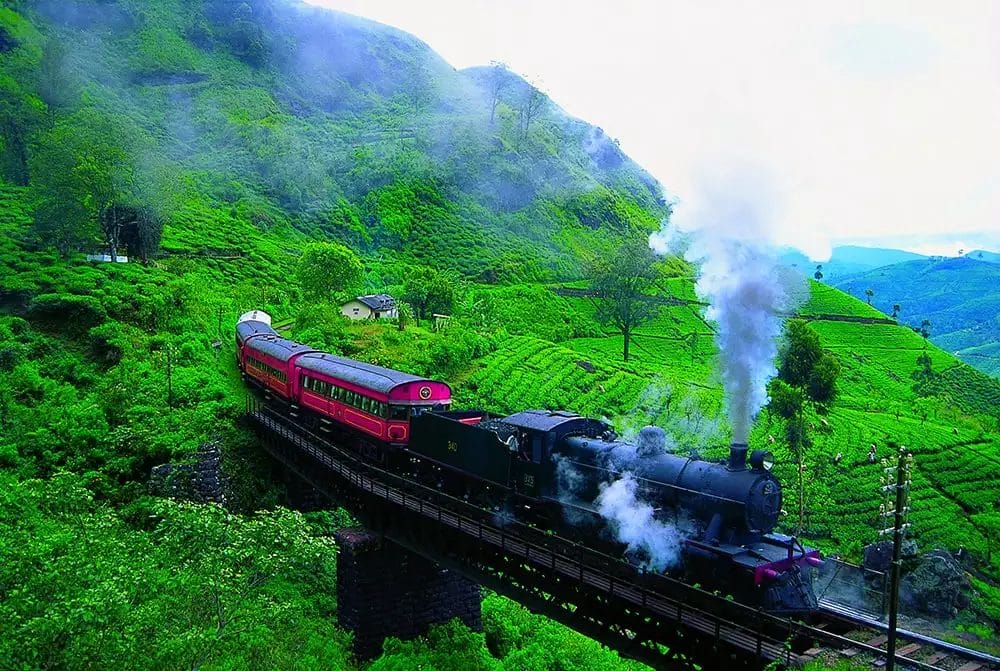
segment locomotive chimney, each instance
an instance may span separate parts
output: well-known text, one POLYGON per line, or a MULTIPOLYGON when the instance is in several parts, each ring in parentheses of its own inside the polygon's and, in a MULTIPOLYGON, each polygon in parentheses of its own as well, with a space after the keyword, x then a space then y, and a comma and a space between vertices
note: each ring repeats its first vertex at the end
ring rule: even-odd
POLYGON ((746 470, 746 462, 748 447, 747 443, 741 443, 733 442, 730 447, 730 454, 727 469, 731 471, 737 471, 746 470))

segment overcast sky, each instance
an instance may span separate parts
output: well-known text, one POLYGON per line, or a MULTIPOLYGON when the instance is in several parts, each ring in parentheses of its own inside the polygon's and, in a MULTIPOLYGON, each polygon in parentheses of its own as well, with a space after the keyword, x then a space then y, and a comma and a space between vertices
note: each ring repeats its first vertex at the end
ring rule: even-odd
POLYGON ((625 151, 658 178, 676 203, 675 220, 682 225, 707 201, 731 190, 749 193, 758 215, 766 218, 776 243, 795 245, 821 258, 832 242, 890 246, 937 254, 982 248, 1000 250, 1000 2, 992 0, 878 0, 656 1, 434 0, 306 0, 392 25, 418 36, 457 68, 502 61, 541 87, 567 112, 602 127, 625 151))

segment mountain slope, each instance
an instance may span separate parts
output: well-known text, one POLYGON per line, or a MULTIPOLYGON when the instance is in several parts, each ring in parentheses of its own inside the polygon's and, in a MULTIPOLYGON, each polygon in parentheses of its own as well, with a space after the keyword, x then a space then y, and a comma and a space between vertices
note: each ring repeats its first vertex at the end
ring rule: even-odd
POLYGON ((899 320, 919 329, 924 320, 929 320, 930 339, 941 347, 953 352, 972 366, 987 372, 996 372, 998 362, 993 359, 989 349, 1000 341, 1000 266, 968 255, 963 257, 914 261, 884 267, 834 282, 837 287, 855 296, 864 297, 867 290, 874 291, 871 304, 889 314, 897 303, 900 307, 899 320))
POLYGON ((18 68, 17 87, 9 85, 9 98, 48 109, 57 123, 13 124, 18 137, 5 145, 6 179, 26 184, 29 161, 17 147, 55 143, 55 129, 74 136, 128 136, 135 190, 166 217, 162 247, 170 253, 196 253, 223 247, 247 253, 246 240, 285 226, 309 235, 337 238, 364 252, 378 252, 409 263, 443 265, 474 279, 555 279, 579 275, 579 246, 566 243, 569 238, 587 238, 596 250, 628 228, 653 230, 669 212, 658 184, 594 126, 569 117, 525 81, 500 67, 457 72, 415 37, 381 24, 287 0, 160 2, 76 0, 33 0, 16 3, 26 18, 8 11, 0 27, 16 46, 0 57, 5 68, 18 68), (493 110, 493 81, 501 81, 493 110))

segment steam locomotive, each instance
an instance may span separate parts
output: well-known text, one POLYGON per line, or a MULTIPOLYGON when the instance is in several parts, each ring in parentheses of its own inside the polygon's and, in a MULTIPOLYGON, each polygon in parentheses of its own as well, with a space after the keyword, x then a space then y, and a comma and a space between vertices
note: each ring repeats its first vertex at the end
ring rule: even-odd
POLYGON ((245 379, 300 423, 327 433, 365 458, 469 500, 595 544, 625 552, 632 560, 659 568, 645 550, 615 536, 619 522, 604 515, 598 504, 607 488, 627 480, 634 502, 649 508, 662 529, 684 529, 680 550, 682 573, 774 613, 805 614, 818 608, 808 570, 822 563, 818 551, 774 531, 781 508, 781 485, 770 471, 770 454, 760 451, 749 452, 746 444, 732 444, 727 463, 711 463, 664 452, 654 427, 644 428, 637 445, 620 440, 607 423, 563 411, 529 410, 500 418, 479 410, 451 411, 451 390, 447 384, 315 350, 276 334, 266 313, 255 311, 244 314, 236 325, 237 362, 245 379))

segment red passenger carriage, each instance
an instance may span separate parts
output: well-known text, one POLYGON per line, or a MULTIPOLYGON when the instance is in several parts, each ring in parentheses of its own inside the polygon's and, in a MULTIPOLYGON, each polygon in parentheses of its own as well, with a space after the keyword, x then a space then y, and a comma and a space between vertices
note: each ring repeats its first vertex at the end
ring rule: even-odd
POLYGON ((447 384, 315 350, 294 341, 280 337, 270 326, 270 317, 263 312, 255 311, 243 315, 237 325, 238 362, 242 373, 255 384, 289 402, 294 412, 304 410, 326 427, 333 423, 394 446, 406 446, 410 437, 410 418, 430 409, 447 410, 451 402, 451 390, 447 384))

